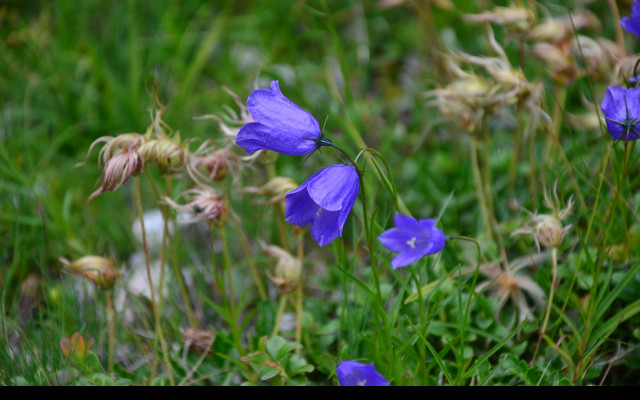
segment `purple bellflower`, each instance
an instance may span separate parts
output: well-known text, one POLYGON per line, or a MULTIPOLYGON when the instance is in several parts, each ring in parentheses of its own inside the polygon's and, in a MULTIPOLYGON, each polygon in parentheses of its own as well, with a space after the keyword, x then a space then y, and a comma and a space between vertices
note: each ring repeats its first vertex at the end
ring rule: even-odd
POLYGON ((621 87, 609 86, 602 102, 601 107, 605 117, 608 130, 614 140, 620 140, 629 141, 639 139, 640 135, 637 130, 637 125, 640 121, 640 88, 634 88, 626 89, 621 87))
POLYGON ((297 226, 305 226, 309 224, 313 239, 321 246, 328 244, 341 235, 346 220, 355 202, 359 189, 359 176, 357 171, 353 166, 336 164, 323 168, 298 187, 286 195, 286 221, 297 226))
POLYGON ((392 252, 399 253, 391 261, 391 265, 393 269, 410 265, 424 256, 436 253, 442 250, 446 241, 445 235, 435 225, 437 220, 433 219, 423 219, 417 220, 411 217, 396 213, 394 220, 396 227, 386 231, 378 238, 383 245, 392 252))
POLYGON ((277 81, 272 81, 269 89, 260 89, 253 92, 249 97, 247 103, 248 110, 255 122, 248 123, 241 128, 236 138, 236 144, 243 148, 250 154, 262 149, 266 149, 283 154, 296 156, 308 154, 312 152, 322 145, 330 145, 331 143, 322 133, 318 123, 314 117, 286 98, 281 92, 277 81))
POLYGON ((340 363, 337 368, 336 372, 341 386, 387 386, 390 384, 375 368, 374 364, 365 365, 355 361, 348 360, 340 363))
POLYGON ((625 17, 620 20, 620 24, 622 25, 625 30, 638 36, 640 36, 640 0, 635 0, 632 5, 631 10, 631 17, 625 17))

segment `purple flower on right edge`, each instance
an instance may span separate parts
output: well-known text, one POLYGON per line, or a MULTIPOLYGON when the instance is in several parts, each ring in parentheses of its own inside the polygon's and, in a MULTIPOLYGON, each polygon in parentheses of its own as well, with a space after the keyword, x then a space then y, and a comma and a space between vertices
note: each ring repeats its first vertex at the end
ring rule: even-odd
POLYGON ((348 360, 340 363, 337 368, 336 373, 341 386, 387 386, 390 384, 375 368, 374 364, 363 364, 352 360, 348 360))
POLYGON ((380 242, 392 252, 398 253, 391 261, 391 265, 393 269, 406 266, 411 264, 423 257, 441 251, 446 242, 446 238, 443 232, 436 228, 436 219, 423 219, 417 220, 411 217, 397 213, 394 218, 395 227, 386 231, 378 238, 380 242))
POLYGON ((620 24, 629 32, 634 34, 640 37, 640 0, 635 0, 631 8, 631 17, 625 17, 620 20, 620 24))
POLYGON ((604 114, 608 130, 611 135, 613 140, 618 140, 629 141, 638 139, 640 136, 637 131, 637 125, 640 121, 640 88, 636 88, 626 89, 621 87, 609 86, 601 104, 601 108, 604 114))

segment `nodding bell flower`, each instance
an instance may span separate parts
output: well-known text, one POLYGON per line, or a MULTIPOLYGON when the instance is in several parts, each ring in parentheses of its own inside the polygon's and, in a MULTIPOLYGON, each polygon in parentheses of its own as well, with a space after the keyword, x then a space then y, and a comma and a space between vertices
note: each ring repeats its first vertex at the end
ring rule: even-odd
POLYGON ((350 360, 340 362, 337 368, 336 373, 341 386, 387 386, 390 384, 376 369, 373 363, 371 364, 364 364, 350 360))
POLYGON ((144 167, 144 160, 138 152, 140 145, 140 141, 135 141, 119 150, 108 159, 104 167, 104 180, 102 186, 91 194, 86 202, 88 202, 106 191, 113 191, 117 189, 129 179, 129 177, 139 175, 142 171, 144 167))
POLYGON ((635 0, 632 5, 631 10, 631 17, 624 17, 620 19, 620 24, 624 29, 633 34, 640 36, 640 0, 635 0))
POLYGON ((261 196, 266 197, 269 204, 275 204, 285 201, 285 195, 299 186, 292 178, 276 176, 261 187, 248 187, 241 189, 242 192, 254 194, 261 196))
POLYGON ((309 224, 313 239, 321 246, 328 244, 341 235, 346 220, 355 202, 359 189, 359 176, 357 170, 352 165, 331 165, 319 171, 297 188, 286 195, 286 221, 297 226, 305 226, 309 224))
POLYGON ((295 156, 305 155, 314 151, 321 145, 327 145, 331 142, 323 136, 318 123, 313 116, 299 107, 284 96, 281 92, 277 81, 272 81, 269 89, 260 89, 253 92, 248 98, 247 106, 252 117, 255 121, 242 127, 236 138, 236 144, 245 149, 250 154, 262 149, 267 149, 278 153, 295 156))
POLYGON ((281 294, 285 294, 294 290, 299 282, 301 271, 301 265, 300 260, 278 246, 271 245, 264 248, 264 253, 269 256, 274 257, 278 259, 273 275, 269 275, 269 279, 277 286, 281 294))
POLYGON ((184 218, 178 220, 179 223, 195 223, 201 221, 207 221, 211 224, 224 224, 229 211, 229 207, 225 198, 214 191, 212 187, 191 189, 182 192, 178 197, 186 196, 190 199, 186 204, 182 205, 167 197, 164 198, 164 203, 169 205, 180 213, 185 214, 184 218))
POLYGON ((601 105, 605 120, 608 130, 611 135, 613 140, 631 141, 640 138, 640 136, 637 130, 637 125, 640 121, 640 88, 634 88, 626 89, 621 87, 609 86, 601 105))
POLYGON ((59 260, 71 273, 84 276, 86 278, 106 290, 111 289, 120 275, 119 271, 116 267, 114 261, 110 258, 91 255, 82 257, 74 261, 70 261, 64 258, 60 258, 59 260))
POLYGON ((511 236, 523 234, 527 234, 532 236, 536 244, 538 251, 540 251, 540 245, 547 248, 559 248, 564 237, 573 225, 563 226, 561 222, 567 218, 572 212, 574 203, 572 197, 570 197, 567 205, 564 209, 560 209, 560 203, 557 194, 557 181, 553 188, 554 202, 550 199, 546 190, 544 192, 545 205, 554 212, 552 215, 548 214, 535 214, 531 213, 531 218, 523 227, 513 232, 511 236))
POLYGON ((138 150, 138 152, 146 162, 154 163, 162 172, 169 172, 181 169, 185 164, 186 156, 186 152, 184 147, 173 139, 167 136, 157 139, 152 139, 142 144, 138 150))

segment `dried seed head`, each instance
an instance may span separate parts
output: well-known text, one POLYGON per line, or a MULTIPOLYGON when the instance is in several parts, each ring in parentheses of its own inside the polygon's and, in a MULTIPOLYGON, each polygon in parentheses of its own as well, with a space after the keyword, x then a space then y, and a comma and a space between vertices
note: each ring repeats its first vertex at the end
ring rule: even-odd
POLYGON ((532 10, 522 7, 495 7, 492 11, 488 11, 477 14, 467 14, 463 16, 464 20, 472 22, 489 22, 501 25, 505 25, 513 31, 521 34, 528 33, 535 20, 535 16, 532 10))
POLYGON ((107 290, 112 288, 120 274, 119 270, 117 269, 113 260, 109 258, 91 255, 82 257, 72 262, 63 258, 58 259, 71 273, 83 276, 98 285, 103 289, 107 290))
POLYGON ((144 167, 144 160, 138 152, 138 150, 141 142, 137 141, 123 148, 109 158, 105 165, 103 173, 104 177, 103 185, 89 196, 87 203, 97 196, 107 191, 112 191, 117 189, 132 176, 136 176, 140 174, 144 167))
POLYGON ((141 145, 138 151, 142 156, 146 162, 152 162, 163 172, 171 172, 179 170, 185 165, 186 155, 184 147, 171 138, 167 136, 162 138, 151 140, 141 145))
POLYGON ((215 145, 213 141, 207 140, 194 152, 189 154, 187 165, 187 171, 193 180, 201 184, 205 184, 212 180, 219 181, 225 178, 228 171, 231 171, 235 181, 237 174, 235 174, 240 166, 238 159, 231 151, 230 146, 220 149, 215 149, 215 145))
POLYGON ((553 211, 553 215, 545 214, 532 214, 530 220, 521 228, 513 232, 511 236, 522 234, 527 234, 532 236, 539 251, 541 245, 548 248, 559 248, 564 237, 571 227, 571 225, 563 226, 561 222, 567 218, 572 212, 574 203, 571 196, 566 207, 560 210, 560 202, 557 195, 557 180, 553 189, 553 201, 549 196, 545 188, 544 193, 545 205, 553 211))
POLYGON ((183 330, 181 334, 185 349, 203 355, 213 355, 212 345, 215 338, 215 333, 211 331, 207 331, 192 327, 183 330))
POLYGON ((278 260, 273 275, 269 275, 269 279, 277 286, 281 294, 285 294, 290 292, 295 289, 299 281, 301 272, 301 264, 299 260, 281 248, 273 245, 271 245, 264 248, 264 253, 269 256, 278 258, 278 260))
POLYGON ((228 203, 225 197, 217 194, 213 188, 208 187, 201 189, 191 189, 181 193, 178 197, 186 196, 190 199, 186 204, 182 205, 167 197, 164 198, 164 203, 169 205, 180 213, 186 217, 177 221, 181 223, 193 223, 201 221, 207 221, 211 224, 217 224, 224 225, 229 211, 228 203))
POLYGON ((86 158, 84 162, 76 164, 75 167, 79 167, 85 164, 95 145, 103 142, 107 143, 102 148, 99 154, 99 166, 106 165, 113 156, 124 149, 132 147, 138 148, 147 141, 146 137, 137 133, 128 133, 124 134, 121 134, 115 137, 109 136, 104 136, 95 140, 91 145, 86 158))
POLYGON ((560 48, 552 44, 542 42, 534 44, 532 51, 535 56, 547 64, 549 75, 559 84, 567 84, 575 80, 578 74, 578 69, 574 59, 568 50, 564 51, 560 48))
POLYGON ((276 204, 284 201, 286 194, 298 187, 298 184, 292 179, 288 177, 281 177, 277 176, 272 179, 261 187, 249 187, 242 189, 242 192, 256 194, 260 196, 267 197, 267 202, 270 204, 276 204))

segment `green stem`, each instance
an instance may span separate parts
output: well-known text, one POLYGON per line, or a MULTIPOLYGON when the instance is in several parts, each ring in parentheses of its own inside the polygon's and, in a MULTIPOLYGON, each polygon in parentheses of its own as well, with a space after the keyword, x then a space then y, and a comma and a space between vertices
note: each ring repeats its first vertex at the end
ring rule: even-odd
POLYGON ((485 229, 486 234, 489 240, 493 240, 493 230, 489 210, 487 205, 483 188, 483 180, 481 176, 478 158, 478 145, 477 140, 472 134, 470 139, 471 147, 471 157, 472 171, 474 178, 474 185, 476 192, 485 229))
MULTIPOLYGON (((174 247, 172 237, 168 229, 169 213, 169 207, 165 205, 160 208, 163 218, 164 223, 163 240, 163 260, 164 258, 164 251, 165 241, 164 236, 169 240, 167 244, 170 250, 170 253, 172 268, 177 279, 185 308, 189 325, 195 327, 197 324, 194 317, 189 296, 184 277, 178 265, 174 247)), ((148 169, 145 169, 145 173, 149 182, 150 182, 158 203, 162 203, 162 197, 158 188, 153 178, 148 169)), ((167 195, 169 198, 171 194, 170 181, 167 180, 167 195)), ((162 263, 164 271, 164 260, 162 263)))
POLYGON ((231 214, 237 236, 239 238, 241 245, 249 266, 250 270, 258 291, 259 295, 262 300, 268 299, 267 292, 262 280, 260 279, 260 275, 250 251, 248 245, 246 238, 240 224, 238 217, 232 211, 231 214))
MULTIPOLYGON (((284 223, 285 219, 284 213, 282 208, 282 204, 279 202, 274 204, 276 224, 277 224, 281 248, 288 252, 288 245, 286 231, 284 223)), ((276 177, 275 161, 267 163, 267 172, 269 181, 276 177)))
MULTIPOLYGON (((173 379, 172 368, 168 358, 168 352, 162 329, 160 315, 155 297, 152 279, 150 269, 150 265, 148 249, 144 224, 143 210, 142 206, 139 179, 136 175, 134 179, 137 206, 139 215, 142 235, 143 246, 145 257, 145 263, 152 303, 152 307, 155 320, 157 338, 160 342, 165 363, 169 379, 171 385, 175 384, 173 379)), ((155 357, 155 350, 154 352, 154 359, 155 357)))
POLYGON ((277 336, 279 333, 279 329, 284 311, 286 307, 287 298, 287 294, 282 294, 280 298, 279 306, 277 312, 272 333, 272 336, 277 336))
MULTIPOLYGON (((296 290, 296 339, 296 343, 302 343, 302 331, 303 325, 302 323, 304 307, 304 293, 303 289, 304 275, 303 261, 304 255, 304 239, 303 230, 299 230, 297 248, 297 255, 300 265, 300 270, 299 279, 296 290)), ((301 352, 300 348, 296 349, 296 354, 299 356, 301 352)))
POLYGON ((108 322, 108 372, 113 373, 114 356, 115 326, 114 327, 115 321, 114 310, 112 294, 112 290, 107 290, 106 293, 107 302, 108 322))
POLYGON ((537 356, 540 346, 542 340, 545 334, 551 311, 555 289, 557 276, 557 247, 553 247, 551 256, 552 260, 552 278, 549 297, 546 311, 544 320, 538 340, 536 348, 530 364, 532 366, 537 356))
POLYGON ((230 266, 230 255, 228 249, 228 244, 224 227, 220 227, 220 235, 222 244, 223 256, 223 267, 227 276, 227 282, 228 288, 227 293, 228 297, 231 320, 230 322, 236 348, 240 356, 244 354, 241 338, 241 333, 239 329, 237 317, 237 311, 233 286, 232 274, 230 266))

